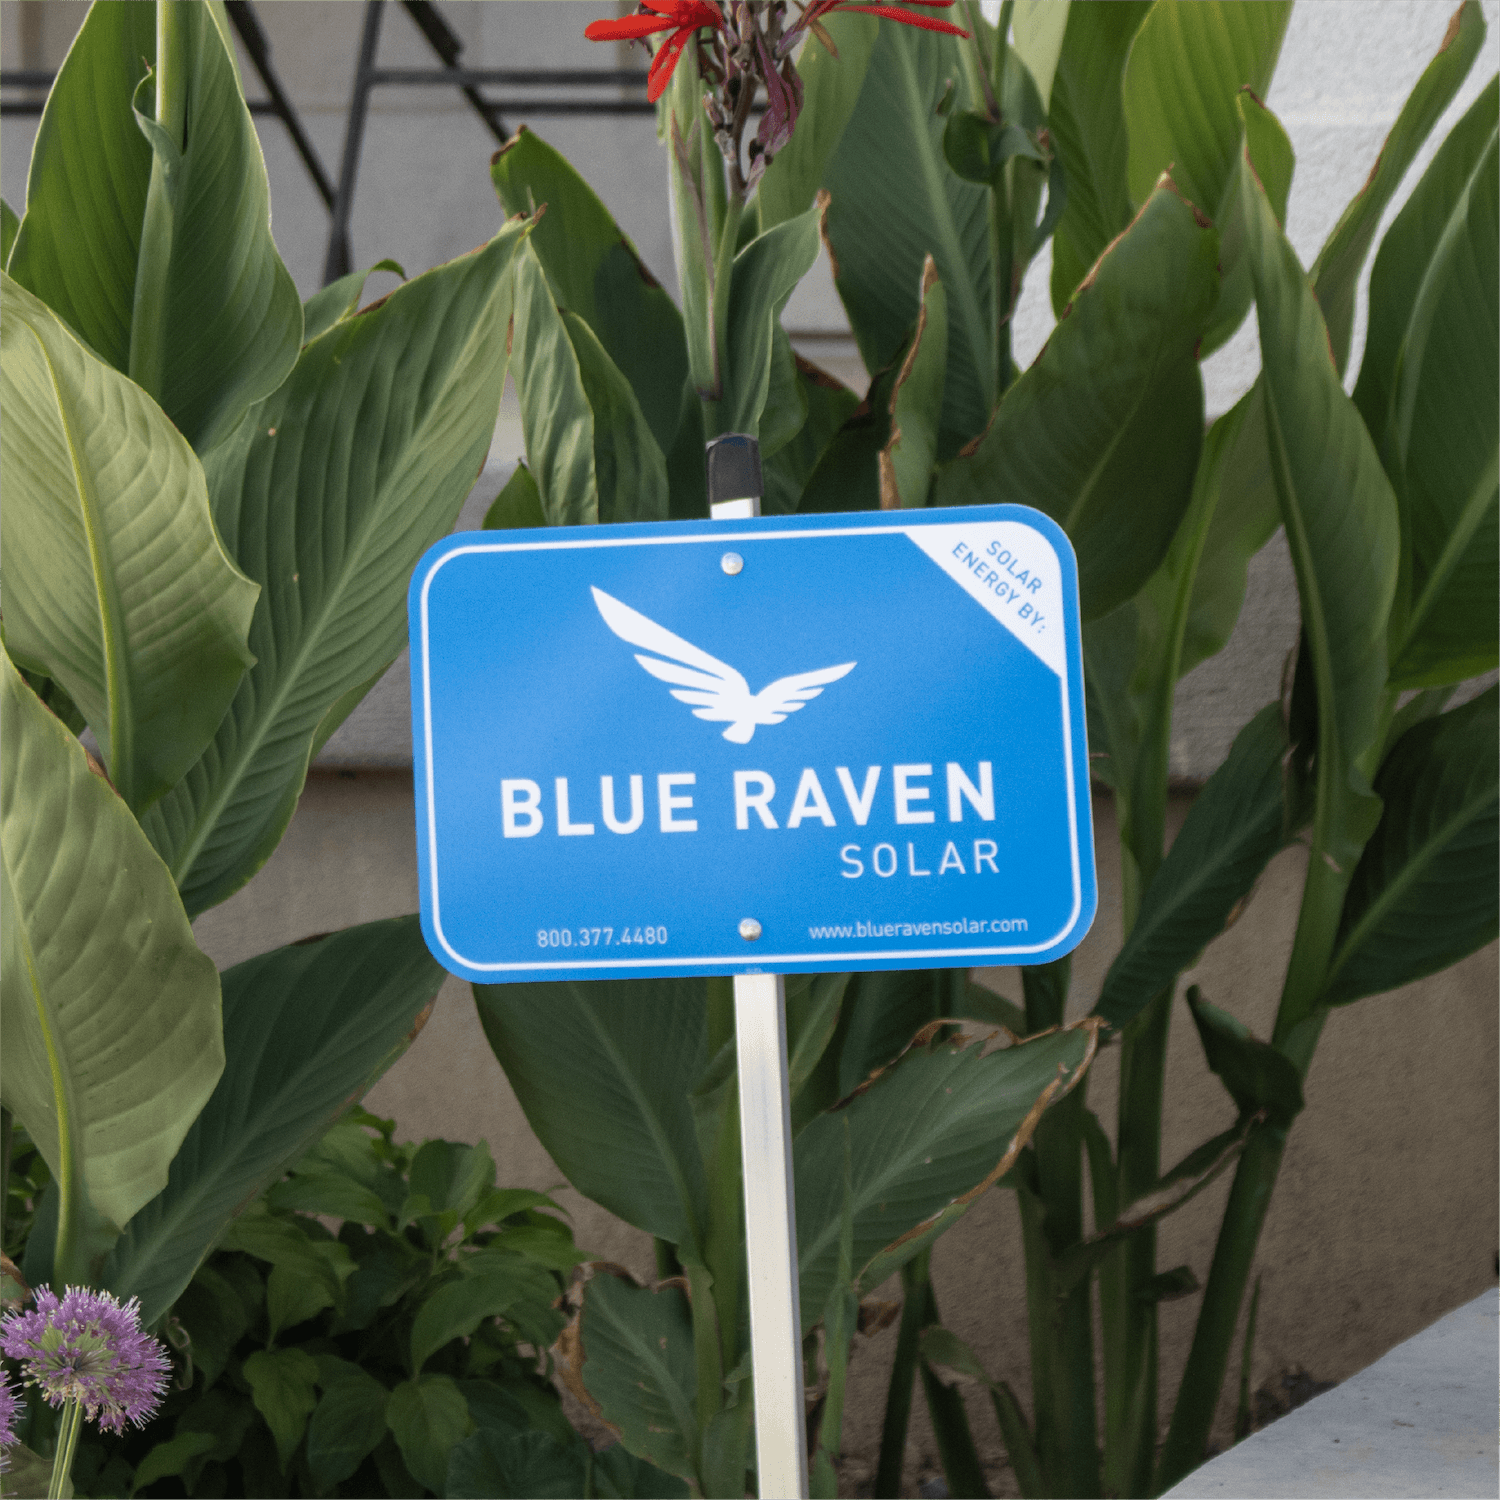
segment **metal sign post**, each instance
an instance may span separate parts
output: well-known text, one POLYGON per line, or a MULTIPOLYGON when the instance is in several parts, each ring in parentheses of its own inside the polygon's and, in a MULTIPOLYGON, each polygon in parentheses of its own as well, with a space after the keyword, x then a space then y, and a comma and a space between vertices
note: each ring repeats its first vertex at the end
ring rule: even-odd
MULTIPOLYGON (((758 1483, 759 1496, 805 1500, 809 1493, 807 1460, 784 980, 780 975, 740 975, 733 977, 734 989, 758 1483)), ((759 516, 762 485, 756 440, 730 434, 708 445, 708 480, 712 519, 730 521, 759 516)))

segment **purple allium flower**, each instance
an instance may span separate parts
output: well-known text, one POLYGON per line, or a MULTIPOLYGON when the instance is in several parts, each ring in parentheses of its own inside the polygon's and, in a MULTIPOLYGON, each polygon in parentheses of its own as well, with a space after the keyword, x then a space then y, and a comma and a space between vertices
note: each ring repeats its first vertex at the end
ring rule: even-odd
MULTIPOLYGON (((4 1372, 0 1370, 0 1450, 16 1441, 15 1423, 18 1407, 17 1396, 4 1372)), ((8 1461, 0 1451, 0 1472, 4 1472, 8 1467, 8 1461)))
POLYGON ((140 1427, 159 1405, 171 1366, 162 1343, 140 1330, 137 1298, 122 1306, 111 1294, 70 1286, 61 1300, 49 1287, 36 1290, 34 1311, 8 1314, 0 1324, 0 1351, 22 1363, 25 1381, 38 1387, 54 1407, 77 1399, 88 1418, 104 1430, 122 1433, 127 1419, 140 1427))

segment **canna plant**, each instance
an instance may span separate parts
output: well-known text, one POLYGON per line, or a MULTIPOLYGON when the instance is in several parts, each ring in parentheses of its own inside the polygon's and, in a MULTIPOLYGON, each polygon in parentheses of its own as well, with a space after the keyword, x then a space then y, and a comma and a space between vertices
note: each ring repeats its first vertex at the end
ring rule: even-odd
MULTIPOLYGON (((799 1229, 809 1363, 822 1413, 814 1485, 830 1494, 857 1297, 899 1267, 905 1296, 875 1493, 897 1495, 914 1384, 920 1372, 952 1493, 985 1493, 956 1375, 984 1381, 1024 1494, 1155 1494, 1201 1461, 1218 1404, 1259 1232, 1318 1031, 1330 1008, 1437 971, 1495 937, 1496 691, 1445 711, 1456 686, 1496 665, 1496 90, 1493 81, 1444 143, 1375 254, 1367 345, 1352 399, 1343 390, 1359 279, 1403 175, 1472 67, 1485 33, 1477 3, 1461 4, 1359 193, 1306 273, 1281 231, 1295 159, 1266 97, 1291 9, 1286 3, 1006 4, 992 27, 973 5, 957 13, 967 31, 879 24, 892 8, 654 4, 591 35, 662 37, 650 71, 672 192, 680 313, 572 167, 526 130, 494 158, 494 185, 510 213, 542 213, 519 257, 512 359, 528 452, 488 525, 702 516, 702 440, 729 429, 759 436, 769 512, 1025 501, 1064 525, 1079 557, 1093 750, 1119 811, 1125 939, 1098 994, 1079 997, 1120 1050, 1122 1089, 1113 1132, 1090 1111, 1079 1079, 1021 1134, 947 1039, 961 1017, 1036 1035, 1061 1025, 1070 1003, 1068 961, 1024 972, 1019 1003, 988 994, 957 973, 852 976, 789 986, 799 1229), (936 1134, 969 1103, 994 1120, 986 1176, 1018 1191, 1031 1333, 1030 1412, 940 1325, 927 1251, 972 1199, 934 1152, 912 1228, 867 1260, 863 1176, 899 1109, 936 1134), (1237 1105, 1237 1124, 1163 1170, 1164 1049, 1178 978, 1231 920, 1273 854, 1293 841, 1309 847, 1305 895, 1275 1031, 1263 1041, 1233 1017, 1234 996, 1187 995, 1206 1061, 1237 1105), (1224 646, 1241 608, 1248 562, 1281 526, 1291 543, 1304 630, 1283 698, 1250 720, 1166 850, 1167 760, 1175 682, 1224 646), (1154 1225, 1226 1171, 1235 1179, 1159 1462, 1157 1303, 1199 1290, 1193 1267, 1157 1268, 1154 1225), (864 399, 793 354, 778 317, 821 235, 871 383, 864 399), (1207 424, 1200 364, 1253 310, 1261 340, 1261 376, 1233 409, 1207 424), (1009 330, 1027 268, 1049 236, 1055 329, 1028 370, 1014 366, 1009 330), (912 1112, 903 1090, 953 1066, 936 1115, 912 1112), (757 85, 766 107, 748 154, 742 136, 757 85), (1104 1330, 1101 1403, 1093 1340, 1096 1301, 1104 1330)), ((634 986, 628 1034, 609 985, 553 986, 561 1027, 543 1044, 515 987, 476 988, 482 1020, 537 1133, 580 1190, 657 1236, 662 1284, 654 1291, 596 1276, 571 1337, 573 1379, 634 1450, 713 1493, 741 1493, 748 1427, 727 982, 634 986), (564 1076, 592 1079, 587 1109, 560 1102, 564 1076)))
MULTIPOLYGON (((666 513, 662 446, 607 352, 621 333, 595 309, 602 329, 558 303, 528 238, 561 223, 531 209, 473 254, 408 281, 357 313, 364 272, 298 305, 269 233, 268 194, 260 154, 217 10, 195 2, 91 9, 50 92, 20 218, 6 214, 3 345, 5 651, 1 676, 6 1135, 13 1120, 44 1160, 20 1269, 27 1284, 77 1283, 138 1301, 148 1327, 174 1314, 213 1247, 239 1243, 238 1216, 405 1047, 424 1019, 441 979, 409 918, 361 926, 262 955, 219 974, 194 943, 189 919, 227 897, 264 863, 284 832, 317 749, 382 673, 403 644, 402 591, 414 559, 451 525, 489 446, 508 354, 535 438, 528 472, 497 501, 497 516, 526 518, 544 493, 556 520, 666 513)), ((803 1210, 821 1251, 805 1257, 811 1307, 836 1297, 841 1318, 863 1276, 895 1263, 1008 1165, 1043 1107, 1086 1069, 1099 1030, 1095 1023, 991 1053, 946 1036, 915 1048, 878 1094, 881 1126, 844 1151, 845 1119, 825 1118, 804 1144, 822 1214, 803 1210), (923 1090, 946 1088, 955 1074, 978 1079, 959 1106, 890 1160, 890 1131, 923 1090)), ((744 1484, 749 1411, 727 991, 667 992, 665 1005, 630 987, 597 1012, 599 997, 548 994, 559 1032, 593 1030, 611 1065, 614 1032, 654 1045, 656 1024, 685 1011, 676 1033, 688 1087, 662 1075, 649 1045, 642 1128, 653 1148, 665 1142, 667 1187, 645 1216, 701 1291, 689 1356, 699 1361, 683 1451, 663 1464, 700 1486, 744 1484), (712 1159, 736 1163, 715 1177, 715 1211, 705 1201, 706 1173, 678 1161, 700 1130, 712 1159)), ((807 1109, 824 1109, 866 1078, 866 1039, 828 1049, 840 1018, 841 985, 803 997, 810 1028, 799 1045, 807 1109)), ((766 399, 755 365, 784 350, 771 312, 734 311, 756 346, 742 355, 734 420, 766 399)), ((663 311, 617 236, 579 238, 584 287, 620 271, 649 314, 663 311)), ((454 1413, 444 1403, 408 1400, 401 1432, 413 1452, 445 1451, 454 1413)), ((671 441, 684 406, 701 493, 701 437, 712 423, 681 389, 649 409, 680 469, 683 451, 671 441)), ((251 1380, 251 1402, 273 1436, 287 1426, 287 1390, 251 1380)), ((550 1044, 565 1099, 597 1087, 601 1078, 550 1044)), ((786 234, 757 254, 774 288, 786 284, 786 234)), ((606 284, 596 306, 627 321, 641 310, 606 284)), ((650 1294, 659 1317, 682 1313, 682 1291, 650 1294)), ((44 1450, 57 1435, 33 1413, 25 1430, 44 1450)), ((425 1488, 447 1483, 441 1464, 420 1467, 425 1488)), ((606 1283, 586 1296, 589 1308, 610 1307, 606 1283)))
POLYGON ((220 974, 195 944, 189 921, 248 882, 276 847, 296 806, 312 756, 403 647, 405 586, 415 558, 452 525, 490 444, 504 375, 513 263, 532 226, 517 219, 472 254, 413 278, 357 313, 367 273, 355 273, 301 304, 271 236, 266 172, 217 5, 165 0, 158 5, 92 6, 51 89, 38 130, 22 215, 5 208, 0 313, 4 653, 0 663, 0 850, 3 854, 0 1091, 7 1176, 13 1126, 46 1160, 21 1267, 28 1285, 81 1286, 139 1303, 144 1325, 159 1328, 236 1216, 399 1056, 424 1022, 442 979, 412 917, 369 923, 263 954, 220 974))

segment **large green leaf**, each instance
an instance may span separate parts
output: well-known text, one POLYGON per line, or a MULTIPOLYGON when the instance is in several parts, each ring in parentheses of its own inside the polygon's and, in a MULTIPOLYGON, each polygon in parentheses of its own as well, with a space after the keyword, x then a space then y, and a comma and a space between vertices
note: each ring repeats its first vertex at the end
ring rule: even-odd
MULTIPOLYGON (((781 344, 779 365, 795 379, 795 366, 784 334, 778 339, 781 312, 796 285, 811 267, 819 249, 817 206, 754 237, 734 258, 728 305, 725 395, 717 407, 717 419, 724 431, 759 434, 772 384, 773 360, 781 344)), ((782 445, 767 434, 765 445, 769 452, 782 445)))
POLYGON ((985 433, 940 475, 933 498, 941 505, 1013 501, 1036 506, 1064 526, 1077 553, 1084 618, 1102 615, 1136 592, 1161 562, 1191 496, 1203 428, 1203 395, 1196 355, 1198 340, 1216 301, 1218 236, 1167 182, 1160 185, 1130 228, 1097 264, 1034 364, 1010 387, 985 433))
MULTIPOLYGON (((40 704, 6 654, 0 652, 0 917, 0 1012, 5 1039, 0 1074, 4 1105, 24 1126, 62 1188, 63 1241, 76 1243, 87 1204, 118 1228, 166 1183, 168 1166, 224 1067, 218 976, 194 940, 169 876, 130 814, 74 737, 40 704)), ((75 1261, 55 1268, 59 1276, 82 1280, 87 1269, 75 1261)))
POLYGON ((329 1491, 352 1475, 367 1456, 374 1450, 388 1431, 385 1412, 389 1393, 379 1382, 357 1366, 332 1381, 320 1381, 326 1388, 307 1425, 307 1462, 314 1481, 320 1490, 329 1491))
MULTIPOLYGON (((922 267, 931 253, 948 298, 949 340, 943 413, 943 456, 982 430, 996 394, 996 317, 990 239, 990 189, 960 179, 948 166, 943 151, 944 118, 934 111, 950 81, 962 77, 958 40, 897 25, 881 26, 870 56, 858 102, 824 174, 824 187, 832 194, 824 224, 836 282, 866 367, 873 374, 894 361, 918 315, 922 267)), ((978 108, 980 100, 964 99, 958 105, 978 108)))
POLYGON ((301 1348, 291 1347, 277 1350, 257 1350, 246 1358, 243 1369, 255 1405, 272 1432, 281 1468, 285 1472, 306 1428, 308 1417, 316 1403, 317 1364, 314 1357, 301 1348))
MULTIPOLYGON (((1284 223, 1295 163, 1291 142, 1276 116, 1247 88, 1240 91, 1234 100, 1243 128, 1243 153, 1238 158, 1241 170, 1253 170, 1267 195, 1278 223, 1284 223)), ((1201 344, 1200 357, 1205 358, 1221 346, 1238 330, 1254 298, 1249 267, 1243 253, 1245 233, 1237 185, 1232 178, 1214 215, 1221 232, 1221 285, 1219 303, 1201 344)))
POLYGON ((1190 505, 1162 564, 1134 598, 1084 629, 1084 650, 1092 724, 1090 746, 1108 757, 1101 767, 1117 792, 1129 919, 1133 922, 1140 886, 1151 879, 1161 859, 1175 685, 1181 676, 1225 645, 1243 602, 1248 560, 1267 540, 1280 520, 1265 458, 1264 423, 1258 385, 1211 427, 1205 439, 1190 505))
POLYGON ((765 171, 756 191, 755 207, 760 231, 800 214, 813 204, 827 165, 856 106, 880 25, 874 17, 837 11, 821 18, 823 33, 838 50, 835 57, 818 36, 810 37, 796 62, 803 88, 803 103, 792 136, 765 171))
POLYGON ((1290 0, 1237 0, 1233 3, 1160 0, 1141 26, 1133 42, 1123 84, 1124 113, 1129 139, 1128 187, 1135 202, 1143 202, 1160 172, 1169 170, 1183 193, 1221 227, 1221 302, 1203 339, 1204 355, 1226 342, 1243 320, 1252 300, 1249 274, 1242 258, 1244 230, 1239 218, 1236 178, 1246 148, 1279 220, 1283 222, 1293 163, 1291 145, 1277 120, 1261 103, 1271 79, 1291 9, 1290 0))
POLYGON ((1497 755, 1497 689, 1493 687, 1461 708, 1417 724, 1402 737, 1382 767, 1375 787, 1384 804, 1381 821, 1366 848, 1345 901, 1337 948, 1322 999, 1336 1004, 1389 990, 1445 968, 1496 937, 1500 885, 1497 874, 1497 802, 1500 798, 1500 759, 1497 755))
POLYGON ((670 1473, 695 1481, 698 1431, 693 1398, 695 1385, 691 1315, 683 1288, 671 1284, 656 1292, 632 1286, 610 1274, 599 1274, 589 1283, 573 1348, 582 1361, 575 1371, 607 1422, 617 1428, 627 1449, 670 1473))
POLYGON ((343 1283, 355 1274, 358 1267, 346 1245, 329 1237, 318 1225, 319 1234, 308 1233, 302 1221, 269 1212, 263 1202, 258 1202, 229 1224, 218 1240, 216 1248, 247 1253, 271 1265, 266 1288, 267 1341, 273 1344, 280 1329, 300 1323, 324 1308, 343 1303, 343 1283))
POLYGON ((568 1500, 585 1493, 585 1446, 579 1441, 566 1446, 544 1432, 533 1429, 482 1428, 455 1446, 450 1455, 444 1493, 451 1500, 471 1497, 475 1500, 501 1500, 505 1497, 522 1497, 526 1500, 568 1500))
POLYGON ((94 350, 154 396, 193 446, 203 453, 232 429, 250 405, 276 389, 292 368, 303 331, 300 298, 271 238, 268 185, 259 142, 224 38, 207 6, 175 4, 157 14, 144 6, 93 6, 48 97, 33 154, 26 207, 10 269, 15 278, 55 309, 94 350), (165 67, 156 66, 158 34, 171 43, 165 67))
POLYGON ((1122 95, 1122 79, 1131 43, 1150 6, 1149 0, 1118 0, 1114 3, 1070 5, 1049 106, 1049 130, 1065 171, 1066 203, 1054 235, 1050 289, 1054 312, 1060 317, 1079 283, 1116 235, 1125 229, 1133 215, 1126 177, 1128 147, 1122 95))
POLYGON ((583 318, 627 382, 662 453, 669 453, 679 423, 682 391, 689 371, 681 315, 597 195, 563 156, 523 125, 492 160, 491 174, 498 195, 508 214, 538 214, 530 241, 558 305, 583 318))
POLYGON ((528 244, 519 253, 515 275, 515 312, 511 342, 511 369, 519 400, 528 461, 548 521, 554 525, 665 518, 667 509, 666 464, 625 378, 581 316, 558 307, 536 252, 528 244))
POLYGON ((194 453, 156 404, 132 382, 93 356, 46 306, 7 277, 0 277, 0 451, 7 483, 3 517, 3 575, 7 643, 18 659, 54 677, 83 712, 104 751, 116 788, 137 813, 167 791, 203 752, 252 660, 245 643, 258 590, 231 562, 211 520, 203 469, 194 453))
POLYGON ((634 1225, 677 1245, 680 1258, 702 1263, 708 1194, 689 1097, 706 1063, 704 980, 685 979, 474 986, 481 1023, 535 1133, 567 1178, 580 1192, 634 1225))
POLYGON ((445 976, 426 951, 415 916, 378 922, 272 951, 229 969, 223 974, 224 1073, 172 1163, 166 1187, 132 1219, 106 1265, 103 1283, 122 1296, 140 1296, 145 1323, 154 1322, 182 1291, 202 1257, 234 1215, 307 1150, 351 1099, 360 1097, 408 1045, 445 976))
POLYGON ((864 399, 857 403, 824 446, 803 485, 797 506, 803 514, 875 509, 880 507, 880 456, 890 439, 892 392, 910 346, 909 342, 889 367, 875 374, 864 399))
POLYGON ((1048 108, 1058 69, 1071 7, 1067 0, 1057 3, 1052 0, 1019 0, 1012 13, 1012 44, 1014 52, 1033 80, 1042 109, 1048 108))
POLYGON ((23 222, 9 268, 12 275, 62 316, 105 361, 122 371, 128 370, 140 234, 151 173, 152 151, 132 116, 132 98, 156 54, 156 18, 154 5, 91 5, 48 95, 33 148, 23 222))
POLYGON ((557 1284, 543 1268, 522 1256, 495 1252, 465 1266, 464 1278, 446 1283, 425 1299, 414 1318, 411 1331, 411 1368, 418 1373, 430 1357, 453 1339, 472 1335, 482 1321, 508 1312, 515 1304, 528 1298, 545 1306, 557 1296, 557 1284))
POLYGON ((1263 404, 1272 474, 1297 578, 1304 636, 1317 697, 1317 806, 1313 857, 1347 881, 1379 810, 1369 788, 1381 735, 1380 707, 1386 679, 1386 625, 1395 587, 1399 539, 1395 499, 1362 419, 1342 388, 1312 289, 1252 173, 1239 176, 1260 333, 1263 404))
POLYGON ((852 1155, 850 1170, 854 1228, 853 1266, 866 1291, 922 1246, 924 1231, 939 1221, 947 1223, 1010 1167, 1048 1101, 1074 1084, 1092 1059, 1097 1033, 1075 1026, 985 1054, 984 1045, 945 1044, 908 1053, 842 1109, 819 1116, 802 1131, 795 1144, 798 1255, 803 1323, 809 1328, 820 1318, 836 1280, 845 1191, 846 1120, 852 1155))
MULTIPOLYGON (((1355 295, 1360 273, 1379 222, 1421 146, 1453 98, 1482 46, 1486 28, 1479 0, 1466 0, 1452 16, 1440 47, 1408 97, 1387 136, 1366 182, 1347 206, 1314 263, 1310 275, 1327 324, 1335 361, 1342 375, 1347 361, 1354 318, 1355 295)), ((1372 283, 1371 338, 1375 332, 1377 287, 1372 283)))
POLYGON ((203 757, 145 819, 146 831, 171 868, 190 912, 197 913, 234 892, 267 860, 291 817, 324 716, 341 697, 340 713, 352 709, 351 691, 373 682, 406 642, 405 590, 420 553, 450 529, 481 467, 492 437, 504 372, 511 261, 528 228, 513 220, 486 247, 407 282, 374 307, 341 322, 305 348, 291 377, 207 462, 209 492, 220 533, 241 567, 262 585, 249 643, 258 658, 203 757))
POLYGON ((1292 5, 1286 0, 1157 0, 1134 37, 1123 79, 1124 116, 1129 139, 1127 177, 1131 199, 1144 204, 1161 173, 1169 170, 1184 195, 1215 218, 1234 177, 1242 140, 1242 127, 1235 103, 1240 90, 1245 87, 1264 99, 1277 61, 1292 5))
MULTIPOLYGON (((1205 442, 1205 460, 1217 463, 1203 478, 1217 490, 1193 575, 1177 669, 1180 677, 1225 647, 1239 617, 1245 593, 1248 562, 1268 542, 1280 523, 1268 453, 1261 391, 1258 384, 1215 424, 1205 442)), ((1175 581, 1188 566, 1182 550, 1198 545, 1195 538, 1175 537, 1163 569, 1175 581)), ((1153 593, 1157 585, 1154 579, 1146 588, 1153 593)))
POLYGON ((449 1457, 455 1446, 475 1430, 465 1399, 457 1384, 446 1375, 428 1374, 398 1385, 387 1400, 386 1419, 409 1472, 436 1494, 444 1494, 449 1457))
MULTIPOLYGON (((715 398, 721 382, 716 320, 716 258, 728 209, 724 163, 704 108, 705 86, 698 74, 696 49, 688 46, 678 58, 671 83, 658 102, 658 137, 665 143, 673 214, 674 246, 689 365, 691 393, 706 401, 715 398)), ((692 458, 701 465, 700 450, 692 458)))
POLYGON ((838 380, 807 361, 795 357, 796 372, 806 416, 798 432, 772 456, 762 456, 764 491, 762 510, 766 514, 795 514, 804 490, 821 457, 843 427, 861 405, 858 397, 838 380))
POLYGON ((207 1454, 217 1446, 218 1438, 210 1432, 188 1430, 152 1448, 136 1467, 129 1493, 132 1498, 141 1489, 164 1478, 180 1476, 194 1466, 193 1461, 207 1454))
POLYGON ((1402 570, 1391 640, 1392 682, 1401 687, 1431 686, 1460 680, 1494 666, 1497 652, 1497 447, 1500 437, 1493 414, 1500 403, 1500 310, 1497 220, 1500 216, 1500 168, 1497 164, 1497 85, 1493 80, 1442 147, 1385 238, 1372 276, 1370 334, 1355 396, 1394 483, 1402 517, 1402 570))
POLYGON ((1238 735, 1228 757, 1205 785, 1160 867, 1146 889, 1137 920, 1106 975, 1094 1010, 1117 1029, 1121 1029, 1157 994, 1193 963, 1205 946, 1222 932, 1283 840, 1283 763, 1288 746, 1279 703, 1264 708, 1238 735))
POLYGON ((668 513, 668 481, 664 458, 644 418, 629 381, 612 361, 586 322, 568 310, 562 315, 582 382, 583 392, 592 416, 594 481, 597 497, 597 519, 600 523, 665 520, 668 513))
POLYGON ((389 271, 406 280, 404 268, 395 260, 386 258, 367 268, 350 272, 314 293, 304 304, 304 344, 324 334, 337 323, 355 313, 369 277, 376 271, 389 271))
POLYGON ((905 970, 897 971, 874 971, 853 976, 835 1044, 837 1055, 836 1098, 847 1097, 904 1052, 921 1029, 938 1017, 961 1015, 973 1019, 973 1012, 953 1002, 966 997, 967 985, 954 985, 955 976, 964 978, 964 971, 905 970))

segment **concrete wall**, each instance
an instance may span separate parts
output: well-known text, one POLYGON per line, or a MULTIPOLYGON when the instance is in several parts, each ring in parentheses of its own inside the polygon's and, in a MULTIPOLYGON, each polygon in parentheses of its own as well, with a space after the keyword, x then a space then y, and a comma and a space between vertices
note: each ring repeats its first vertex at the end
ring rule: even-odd
MULTIPOLYGON (((1340 1379, 1494 1280, 1496 1236, 1496 955, 1493 947, 1440 978, 1336 1012, 1325 1031, 1256 1264, 1264 1281, 1254 1382, 1298 1364, 1322 1379, 1340 1379)), ((283 846, 251 886, 198 921, 199 940, 221 965, 315 932, 416 907, 406 668, 402 660, 325 749, 283 846)), ((1299 156, 1286 228, 1306 264, 1370 169, 1390 120, 1441 39, 1452 6, 1434 0, 1318 0, 1295 10, 1270 98, 1299 156)), ((487 175, 493 139, 456 93, 406 88, 377 93, 365 140, 352 226, 356 264, 392 255, 414 272, 465 251, 492 234, 500 218, 487 175)), ((465 987, 450 980, 425 1033, 368 1100, 411 1137, 488 1138, 506 1181, 547 1188, 560 1182, 486 1047, 465 987)), ((1241 724, 1274 695, 1298 619, 1285 546, 1278 537, 1254 563, 1242 621, 1227 649, 1180 685, 1172 756, 1173 772, 1190 784, 1215 768, 1241 724)), ((944 1319, 981 1351, 992 1373, 1028 1389, 1015 1200, 1004 1191, 988 1194, 938 1247, 935 1271, 944 1319)), ((661 280, 673 284, 664 176, 651 120, 532 119, 531 125, 582 167, 661 280)), ((336 174, 363 6, 297 0, 257 7, 283 77, 331 176, 336 174)), ((641 54, 583 41, 582 26, 618 7, 575 0, 509 0, 505 3, 443 5, 473 64, 498 67, 639 65, 641 54)), ((1275 861, 1244 916, 1191 977, 1262 1035, 1269 1029, 1295 916, 1301 856, 1292 850, 1275 861)), ((277 121, 261 119, 279 246, 305 296, 321 279, 328 219, 277 121)), ((1231 1106, 1202 1064, 1190 1021, 1177 1016, 1169 1062, 1165 1156, 1170 1161, 1229 1122, 1231 1106)), ((785 321, 801 351, 862 388, 863 376, 822 260, 789 304, 785 321)), ((66 0, 0 2, 0 52, 7 68, 56 66, 85 9, 66 0)), ((858 1342, 849 1417, 849 1484, 871 1469, 895 1330, 858 1342)), ((1075 995, 1085 1009, 1118 939, 1118 856, 1110 804, 1097 804, 1101 915, 1077 957, 1075 995)), ((1227 1184, 1218 1184, 1166 1224, 1160 1264, 1189 1263, 1202 1278, 1227 1184)), ((653 1261, 646 1239, 564 1188, 580 1244, 648 1275, 653 1261)), ((1258 359, 1253 320, 1204 366, 1211 414, 1227 409, 1253 378, 1258 359)), ((487 466, 459 524, 474 527, 522 450, 517 411, 508 392, 487 466)), ((1045 258, 1032 269, 1016 328, 1016 358, 1027 363, 1052 327, 1045 258)), ((0 191, 19 209, 35 122, 9 117, 0 136, 0 191)), ((429 66, 432 57, 399 7, 386 7, 380 63, 429 66)), ((1196 1300, 1162 1308, 1162 1366, 1168 1390, 1182 1364, 1196 1300)), ((1433 133, 1431 150, 1495 70, 1500 2, 1484 0, 1491 36, 1462 96, 1433 133)), ((1111 1121, 1118 1055, 1107 1050, 1090 1085, 1093 1108, 1111 1121)), ((910 1483, 936 1466, 923 1414, 914 1422, 910 1483)), ((987 1404, 973 1403, 972 1418, 986 1456, 998 1463, 1000 1444, 987 1404)), ((997 988, 1018 992, 1014 974, 994 973, 997 988)), ((1355 372, 1364 331, 1360 314, 1350 369, 1355 372)))

